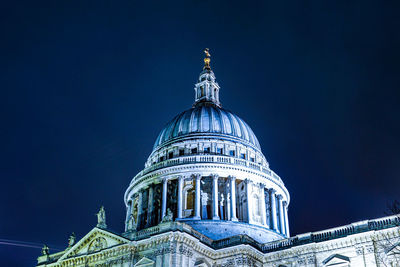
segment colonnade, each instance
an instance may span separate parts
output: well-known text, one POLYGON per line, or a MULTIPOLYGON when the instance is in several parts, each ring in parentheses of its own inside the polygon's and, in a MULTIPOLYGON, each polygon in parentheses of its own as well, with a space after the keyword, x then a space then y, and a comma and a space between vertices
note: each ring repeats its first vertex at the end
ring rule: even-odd
MULTIPOLYGON (((204 194, 201 183, 204 177, 199 174, 194 174, 186 177, 181 175, 173 178, 164 178, 159 186, 160 190, 161 205, 158 218, 151 217, 154 211, 154 188, 151 186, 146 189, 146 197, 144 197, 143 190, 136 194, 137 219, 136 224, 146 227, 159 223, 167 214, 168 208, 171 208, 171 201, 176 202, 175 220, 199 220, 210 217, 213 221, 222 219, 236 222, 240 221, 263 226, 288 237, 289 235, 288 210, 288 206, 282 195, 276 193, 275 189, 267 188, 263 183, 255 184, 249 179, 238 179, 234 176, 223 177, 225 192, 219 192, 219 183, 222 179, 216 173, 206 177, 211 177, 211 216, 204 215, 204 199, 204 194), (188 216, 184 214, 185 199, 184 192, 185 181, 190 181, 194 189, 194 211, 188 216), (168 183, 176 178, 177 182, 176 189, 177 196, 168 196, 168 183), (143 226, 143 217, 144 213, 146 216, 146 222, 143 226), (223 213, 223 203, 227 204, 223 213), (144 203, 147 207, 142 207, 144 203)), ((127 221, 133 212, 135 204, 133 200, 128 203, 127 221)))

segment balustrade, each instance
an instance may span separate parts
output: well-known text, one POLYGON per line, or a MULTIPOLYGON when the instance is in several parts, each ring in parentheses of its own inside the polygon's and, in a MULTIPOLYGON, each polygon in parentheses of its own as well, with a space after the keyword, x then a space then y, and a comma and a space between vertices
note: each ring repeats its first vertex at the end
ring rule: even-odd
POLYGON ((182 156, 177 158, 169 159, 154 164, 144 169, 137 177, 139 177, 156 170, 163 168, 182 164, 203 163, 215 163, 232 164, 250 168, 264 173, 280 181, 281 181, 280 177, 273 172, 267 168, 262 166, 261 165, 250 161, 217 154, 218 155, 202 155, 182 156))

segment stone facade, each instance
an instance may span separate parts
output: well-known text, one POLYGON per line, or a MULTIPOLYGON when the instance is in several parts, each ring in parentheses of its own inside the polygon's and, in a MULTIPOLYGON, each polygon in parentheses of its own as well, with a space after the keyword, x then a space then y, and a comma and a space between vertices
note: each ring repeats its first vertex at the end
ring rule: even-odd
POLYGON ((400 266, 400 259, 397 254, 400 238, 399 218, 395 216, 366 221, 318 232, 304 234, 271 242, 263 243, 257 242, 245 235, 238 235, 225 239, 213 240, 198 232, 184 222, 172 222, 162 223, 157 226, 132 233, 126 237, 96 227, 78 242, 74 245, 59 253, 44 255, 38 258, 38 266, 163 266, 266 266, 270 267, 297 266, 332 266, 339 267, 400 266))
POLYGON ((269 266, 273 267, 294 266, 333 266, 337 267, 362 266, 399 266, 397 253, 400 240, 399 218, 395 216, 360 222, 332 229, 290 237, 288 214, 290 195, 281 178, 271 169, 251 128, 241 119, 229 111, 222 109, 219 96, 220 89, 210 65, 210 53, 206 50, 205 65, 195 86, 195 100, 192 108, 178 115, 162 129, 155 143, 153 150, 145 164, 145 168, 133 178, 124 195, 126 210, 125 228, 123 233, 115 233, 107 229, 105 210, 102 206, 97 216, 98 222, 96 227, 76 243, 74 235, 70 237, 66 250, 51 255, 46 245, 38 259, 38 266, 207 266, 269 266))

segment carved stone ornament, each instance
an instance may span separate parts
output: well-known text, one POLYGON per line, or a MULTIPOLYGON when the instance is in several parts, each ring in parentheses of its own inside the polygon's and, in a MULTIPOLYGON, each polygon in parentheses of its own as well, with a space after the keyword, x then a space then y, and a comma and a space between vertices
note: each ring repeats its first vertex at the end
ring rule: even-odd
POLYGON ((92 241, 90 245, 89 244, 88 252, 94 252, 98 251, 107 247, 107 242, 105 238, 101 237, 97 237, 96 239, 92 241))
POLYGON ((162 222, 171 222, 173 220, 173 216, 172 211, 168 208, 165 216, 163 217, 162 222))

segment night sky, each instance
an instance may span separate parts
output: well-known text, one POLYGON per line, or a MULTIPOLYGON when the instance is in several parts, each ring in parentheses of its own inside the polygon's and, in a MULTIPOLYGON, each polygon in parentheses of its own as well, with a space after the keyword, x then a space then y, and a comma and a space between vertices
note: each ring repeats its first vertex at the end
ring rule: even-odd
POLYGON ((292 234, 321 230, 361 220, 384 216, 389 202, 399 198, 400 174, 400 33, 399 1, 263 1, 257 2, 203 1, 151 3, 144 1, 32 1, 28 3, 9 1, 0 7, 0 85, 1 91, 0 128, 0 266, 33 266, 43 243, 48 244, 52 253, 64 249, 71 231, 81 238, 96 225, 95 214, 101 205, 105 206, 109 228, 122 233, 125 214, 123 195, 132 177, 143 168, 158 133, 167 122, 180 112, 191 107, 194 100, 194 85, 202 68, 203 49, 209 46, 212 57, 211 65, 221 86, 220 95, 222 105, 244 119, 252 128, 272 169, 281 176, 290 193, 289 220, 292 234))

